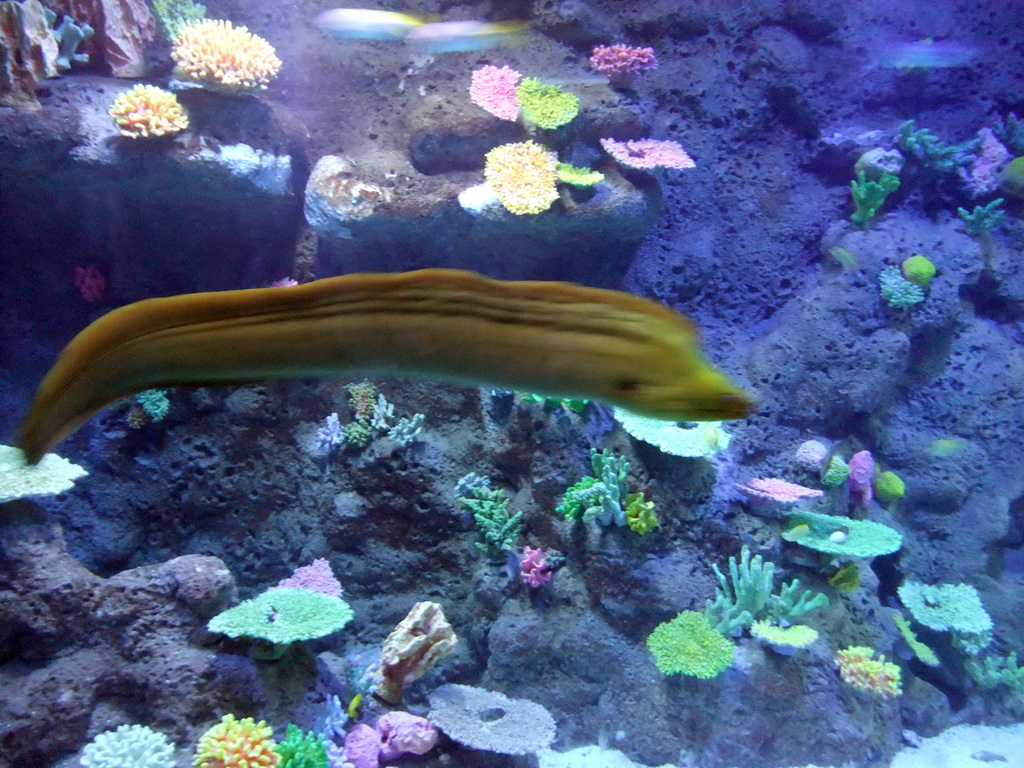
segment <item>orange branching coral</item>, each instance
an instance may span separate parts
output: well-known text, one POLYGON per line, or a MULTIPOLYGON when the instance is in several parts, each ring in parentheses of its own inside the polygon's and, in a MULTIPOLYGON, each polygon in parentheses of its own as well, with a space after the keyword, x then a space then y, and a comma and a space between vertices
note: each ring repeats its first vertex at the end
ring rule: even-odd
POLYGON ((187 128, 189 124, 187 115, 176 97, 173 93, 151 85, 137 84, 131 89, 120 94, 112 104, 109 113, 123 136, 133 138, 161 136, 178 132, 187 128))
POLYGON ((196 752, 193 765, 197 768, 277 768, 281 758, 275 750, 276 744, 272 738, 272 730, 263 720, 256 724, 251 716, 238 721, 232 714, 226 714, 219 723, 211 728, 201 737, 196 752))
POLYGON ((234 27, 230 21, 208 19, 182 26, 174 41, 172 56, 177 65, 176 74, 183 79, 200 84, 210 89, 237 93, 265 89, 278 72, 282 62, 276 55, 274 48, 266 40, 249 32, 246 27, 234 27))
POLYGON ((501 145, 489 151, 486 156, 485 177, 504 207, 515 214, 533 214, 545 211, 558 197, 556 186, 557 157, 554 153, 529 140, 525 142, 501 145))

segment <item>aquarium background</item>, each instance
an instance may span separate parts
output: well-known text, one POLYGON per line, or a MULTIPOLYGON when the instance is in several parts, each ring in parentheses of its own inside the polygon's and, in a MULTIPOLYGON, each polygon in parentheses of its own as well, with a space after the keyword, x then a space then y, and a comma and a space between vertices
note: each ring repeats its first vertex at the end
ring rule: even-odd
MULTIPOLYGON (((1024 632, 1024 123, 1019 2, 768 0, 386 2, 370 8, 414 16, 396 33, 355 15, 343 31, 316 22, 330 2, 208 0, 204 17, 243 25, 272 46, 281 66, 262 87, 228 87, 176 71, 167 26, 201 14, 178 0, 0 1, 0 441, 13 446, 36 387, 67 341, 99 316, 131 301, 201 291, 290 286, 340 274, 457 267, 504 280, 565 280, 647 296, 688 315, 699 328, 705 356, 757 398, 750 418, 717 424, 639 425, 609 407, 487 387, 365 376, 147 392, 106 409, 55 449, 89 472, 55 494, 14 491, 17 461, 0 473, 0 766, 241 766, 247 754, 269 766, 748 766, 1024 765, 1024 632), (548 207, 518 214, 484 185, 489 151, 528 141, 603 179, 586 187, 548 180, 548 207), (577 114, 555 128, 496 116, 470 98, 474 71, 505 67, 578 99, 577 114), (288 579, 302 599, 326 595, 302 620, 316 624, 346 601, 355 615, 340 628, 300 626, 295 640, 273 646, 214 617, 288 579), (109 114, 114 101, 138 82, 171 90, 187 115, 188 128, 132 138, 109 114), (423 41, 409 30, 449 21, 477 22, 423 41), (606 140, 677 142, 625 155, 606 140), (387 729, 389 711, 417 716, 401 738, 387 729), (601 65, 595 46, 629 46, 616 64, 601 65), (794 625, 818 633, 804 648, 787 631, 794 625), (396 702, 380 692, 400 678, 396 702), (94 28, 77 47, 73 29, 94 28)), ((222 67, 246 65, 237 41, 218 53, 222 67)), ((513 187, 532 178, 524 160, 506 179, 513 187)), ((159 108, 154 99, 134 105, 137 123, 159 108)))

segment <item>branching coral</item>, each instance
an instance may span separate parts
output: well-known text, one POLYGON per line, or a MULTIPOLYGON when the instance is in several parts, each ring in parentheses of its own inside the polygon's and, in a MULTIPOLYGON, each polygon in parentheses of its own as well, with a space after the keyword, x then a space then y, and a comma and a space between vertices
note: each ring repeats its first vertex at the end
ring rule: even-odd
POLYGON ((234 27, 230 21, 218 20, 204 20, 183 25, 176 36, 171 55, 177 65, 176 74, 183 79, 197 83, 209 89, 236 93, 263 90, 276 75, 282 64, 274 49, 266 40, 249 32, 246 27, 234 27))
POLYGON ((189 124, 188 118, 181 104, 173 93, 151 85, 137 84, 131 89, 120 94, 113 103, 109 111, 122 136, 133 138, 156 137, 179 132, 187 128, 189 124))

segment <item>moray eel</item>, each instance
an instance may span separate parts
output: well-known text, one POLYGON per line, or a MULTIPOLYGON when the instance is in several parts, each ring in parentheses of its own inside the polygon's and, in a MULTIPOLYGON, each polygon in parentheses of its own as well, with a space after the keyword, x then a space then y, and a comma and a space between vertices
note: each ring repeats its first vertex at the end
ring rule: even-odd
POLYGON ((129 395, 152 388, 240 384, 267 380, 359 374, 410 375, 607 402, 643 415, 673 420, 713 420, 742 418, 751 406, 747 395, 701 357, 696 327, 684 316, 654 302, 626 293, 557 282, 505 282, 460 270, 428 269, 398 274, 356 274, 319 280, 305 285, 191 294, 144 300, 111 311, 84 329, 67 345, 41 383, 20 431, 19 444, 32 464, 103 408, 129 395))

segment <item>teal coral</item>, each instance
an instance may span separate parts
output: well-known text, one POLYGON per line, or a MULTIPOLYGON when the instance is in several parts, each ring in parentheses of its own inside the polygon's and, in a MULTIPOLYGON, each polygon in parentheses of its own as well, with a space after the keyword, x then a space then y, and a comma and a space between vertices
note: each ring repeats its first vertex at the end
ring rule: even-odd
POLYGON ((659 670, 663 675, 682 674, 708 680, 717 676, 732 664, 735 649, 733 644, 700 613, 692 611, 684 611, 671 620, 658 625, 647 639, 647 645, 654 657, 659 670))
POLYGON ((796 542, 801 546, 838 557, 872 558, 898 551, 902 545, 902 536, 895 530, 882 524, 865 520, 855 520, 848 517, 795 510, 788 518, 789 527, 808 525, 808 531, 796 542))
POLYGON ((140 392, 136 396, 136 400, 153 422, 159 422, 165 418, 169 410, 170 402, 167 396, 168 389, 151 389, 140 392))
POLYGON ((628 521, 624 505, 629 497, 626 491, 626 480, 631 466, 627 459, 611 455, 606 449, 600 452, 591 450, 591 463, 593 475, 584 476, 581 480, 567 490, 557 510, 570 520, 581 519, 585 522, 597 522, 603 525, 614 524, 618 526, 626 525, 628 521))
POLYGON ((116 730, 101 732, 85 747, 80 761, 84 768, 171 768, 175 765, 174 754, 174 747, 166 736, 143 725, 121 725, 116 730))
POLYGON ((879 281, 880 295, 891 308, 904 309, 925 300, 925 294, 921 287, 904 278, 900 268, 893 266, 888 266, 879 274, 879 281))
POLYGON ((1007 657, 988 657, 980 662, 974 659, 968 660, 965 666, 970 676, 980 688, 988 690, 1004 685, 1015 693, 1024 693, 1024 667, 1018 665, 1017 654, 1012 651, 1007 657))
POLYGON ((916 621, 931 629, 938 631, 954 630, 967 633, 982 633, 992 629, 992 620, 982 604, 979 596, 974 587, 964 584, 949 584, 929 585, 908 581, 899 587, 898 592, 900 599, 916 621))
POLYGON ((961 207, 957 209, 958 214, 963 221, 965 232, 974 237, 982 237, 995 228, 1001 225, 1005 219, 1005 212, 1002 208, 1004 198, 998 198, 983 206, 975 206, 971 212, 961 207))
POLYGON ((765 561, 761 555, 751 556, 749 547, 743 546, 739 560, 734 556, 729 558, 729 577, 722 573, 716 564, 712 565, 718 584, 714 601, 707 599, 704 615, 722 635, 738 635, 756 620, 769 619, 780 622, 788 622, 816 608, 826 606, 830 603, 825 595, 807 590, 801 591, 799 579, 783 585, 778 595, 773 594, 774 586, 774 563, 765 561))
POLYGON ((917 129, 915 120, 909 120, 900 125, 897 141, 899 147, 905 154, 915 158, 926 168, 938 174, 954 173, 969 162, 970 155, 978 150, 978 140, 973 140, 960 145, 951 145, 943 143, 938 137, 927 128, 917 129))

